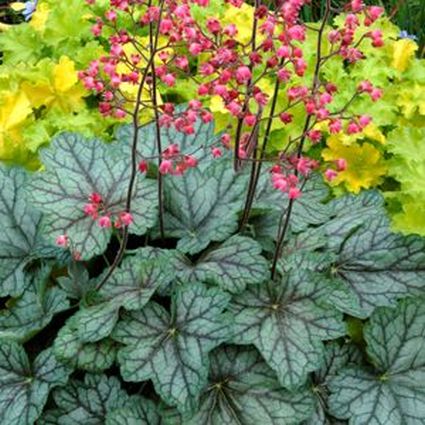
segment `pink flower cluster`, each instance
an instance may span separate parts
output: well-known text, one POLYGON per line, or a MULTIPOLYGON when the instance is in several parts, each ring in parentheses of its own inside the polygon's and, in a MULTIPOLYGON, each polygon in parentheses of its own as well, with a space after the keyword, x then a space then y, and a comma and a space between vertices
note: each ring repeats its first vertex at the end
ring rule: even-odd
MULTIPOLYGON (((307 28, 300 18, 300 11, 309 0, 279 0, 273 9, 262 4, 255 8, 251 39, 246 44, 240 41, 237 27, 232 23, 224 23, 214 16, 208 16, 203 26, 192 15, 192 3, 204 7, 208 6, 208 0, 158 0, 154 3, 143 0, 110 0, 110 7, 103 17, 98 17, 92 29, 94 35, 108 38, 110 48, 108 54, 92 62, 79 76, 86 88, 93 91, 101 98, 99 109, 103 115, 124 118, 138 113, 140 107, 153 110, 160 126, 189 135, 194 133, 197 119, 208 124, 214 117, 202 104, 214 96, 218 98, 230 116, 227 129, 221 140, 223 147, 211 146, 211 155, 216 158, 222 156, 222 148, 235 147, 236 160, 250 160, 259 144, 258 137, 275 119, 286 125, 293 123, 296 106, 302 105, 307 124, 302 134, 291 136, 288 143, 292 151, 280 153, 276 168, 272 173, 272 185, 293 199, 300 197, 302 182, 312 170, 320 167, 318 163, 303 156, 302 148, 305 140, 318 145, 323 139, 323 132, 354 134, 361 131, 372 121, 368 115, 350 115, 348 106, 356 97, 366 93, 375 102, 382 96, 382 91, 367 81, 361 82, 351 101, 343 109, 335 110, 333 103, 339 89, 315 70, 312 84, 301 85, 293 82, 306 75, 308 63, 304 57, 303 46, 307 36, 307 28), (176 86, 180 78, 193 80, 197 86, 197 98, 190 101, 183 113, 168 102, 158 106, 153 100, 160 85, 165 89, 176 86), (132 31, 120 26, 120 15, 130 16, 135 25, 132 31), (260 83, 265 80, 276 84, 279 89, 272 97, 260 83), (129 86, 138 87, 138 99, 128 98, 124 89, 129 86), (277 95, 286 94, 287 103, 275 102, 277 95), (135 35, 141 32, 150 34, 147 41, 135 35), (150 100, 143 99, 147 92, 150 100)), ((361 25, 369 27, 383 14, 383 8, 375 6, 366 6, 362 0, 352 0, 347 3, 345 18, 341 27, 330 29, 323 27, 330 46, 320 59, 319 67, 330 58, 339 55, 348 65, 363 59, 360 43, 369 41, 375 48, 383 45, 382 32, 372 28, 361 37, 356 36, 361 25)), ((196 158, 191 155, 183 155, 177 145, 173 144, 159 154, 159 174, 182 175, 187 169, 198 166, 196 158)), ((98 221, 100 226, 109 228, 112 224, 108 214, 98 218, 101 203, 91 202, 85 206, 85 213, 98 221)), ((341 164, 323 171, 329 181, 344 168, 341 164)), ((233 7, 241 7, 245 0, 226 0, 233 7)), ((148 162, 141 161, 138 169, 147 173, 148 162)), ((115 221, 115 226, 128 225, 121 216, 115 221)), ((88 0, 93 5, 97 0, 88 0)))
POLYGON ((89 202, 84 205, 83 210, 85 215, 91 218, 96 221, 100 228, 109 228, 113 226, 118 229, 123 227, 128 226, 133 223, 133 217, 131 213, 124 211, 118 214, 115 218, 111 218, 111 214, 107 212, 106 204, 105 206, 102 196, 98 193, 94 192, 89 197, 89 202))

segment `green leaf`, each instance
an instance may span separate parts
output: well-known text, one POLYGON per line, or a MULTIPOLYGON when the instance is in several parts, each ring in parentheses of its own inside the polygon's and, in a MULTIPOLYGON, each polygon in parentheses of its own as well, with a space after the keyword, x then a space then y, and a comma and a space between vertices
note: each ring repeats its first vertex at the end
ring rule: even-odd
POLYGON ((121 388, 119 380, 114 377, 108 377, 104 375, 92 374, 86 374, 83 382, 76 380, 71 380, 66 387, 56 389, 53 394, 54 399, 59 409, 54 413, 57 418, 57 425, 97 425, 114 424, 114 422, 108 422, 110 417, 114 415, 114 412, 119 411, 126 406, 129 400, 127 393, 121 388))
POLYGON ((78 334, 78 328, 74 317, 71 317, 67 322, 60 330, 54 342, 53 350, 56 357, 62 362, 74 368, 86 370, 90 372, 97 372, 110 368, 115 361, 117 350, 116 344, 112 340, 107 339, 94 343, 85 343, 80 340, 78 334))
POLYGON ((95 280, 90 280, 88 271, 81 262, 72 261, 68 267, 68 276, 63 277, 59 277, 57 280, 62 290, 66 293, 69 298, 80 300, 85 298, 87 294, 95 289, 95 280))
POLYGON ((215 350, 211 355, 211 364, 208 383, 203 389, 200 399, 200 408, 193 414, 187 414, 180 417, 166 417, 165 423, 172 425, 263 425, 298 424, 310 415, 312 407, 312 399, 306 390, 290 393, 282 389, 273 371, 269 368, 255 349, 242 347, 228 346, 215 350))
POLYGON ((57 362, 50 348, 39 354, 31 366, 23 347, 15 342, 7 340, 1 340, 0 345, 0 421, 2 425, 32 425, 40 415, 48 397, 50 391, 53 387, 66 384, 71 370, 57 362))
POLYGON ((24 291, 27 281, 25 278, 24 268, 32 259, 36 257, 35 251, 39 242, 39 227, 41 216, 39 212, 35 211, 26 199, 22 189, 28 178, 27 173, 20 169, 16 168, 8 168, 0 167, 0 221, 1 225, 0 230, 0 297, 10 296, 19 296, 24 291))
MULTIPOLYGON (((96 342, 110 335, 118 319, 119 308, 123 307, 127 310, 141 310, 149 300, 159 286, 166 287, 174 277, 166 254, 155 259, 145 259, 143 252, 133 256, 125 258, 119 268, 115 269, 112 275, 100 289, 97 294, 99 302, 95 305, 80 309, 74 317, 79 338, 83 342, 96 342)), ((102 280, 103 275, 98 279, 102 280)))
POLYGON ((160 425, 161 421, 160 417, 157 412, 155 404, 150 400, 137 396, 131 396, 124 408, 117 409, 107 415, 105 425, 160 425))
POLYGON ((328 246, 332 249, 338 249, 354 230, 367 223, 371 219, 383 213, 383 197, 376 191, 364 191, 357 195, 350 195, 332 200, 329 205, 332 211, 333 218, 325 223, 321 228, 328 236, 328 246))
POLYGON ((326 347, 324 361, 320 369, 313 373, 311 385, 312 394, 315 398, 315 408, 313 414, 303 425, 333 425, 337 423, 336 419, 330 415, 327 407, 328 403, 328 398, 329 392, 327 387, 330 380, 341 370, 349 365, 360 361, 362 355, 355 346, 347 344, 340 345, 336 342, 330 342, 326 347))
POLYGON ((52 319, 55 314, 67 309, 70 305, 63 290, 57 287, 49 288, 47 286, 50 273, 50 269, 42 269, 40 273, 35 274, 33 279, 29 284, 23 294, 18 298, 7 301, 7 309, 0 311, 0 338, 6 338, 21 342, 27 341, 48 324, 52 319))
MULTIPOLYGON (((32 180, 29 190, 36 206, 46 213, 45 232, 52 242, 58 234, 68 234, 73 251, 81 254, 81 259, 86 260, 104 252, 113 230, 100 228, 96 221, 84 214, 83 208, 92 192, 100 193, 108 213, 115 217, 121 212, 125 211, 127 190, 130 176, 130 169, 127 158, 118 150, 115 144, 105 144, 98 140, 87 140, 76 134, 65 133, 54 139, 50 147, 41 151, 41 158, 46 170, 37 174, 32 180)), ((130 233, 141 235, 156 222, 156 186, 153 181, 141 177, 139 172, 136 183, 133 197, 132 212, 135 221, 130 227, 130 233)))
POLYGON ((272 282, 266 285, 251 286, 242 294, 235 297, 229 309, 234 315, 235 342, 241 344, 254 344, 258 349, 267 363, 277 374, 279 380, 284 387, 292 390, 298 388, 306 381, 308 373, 317 369, 324 356, 324 347, 321 341, 336 338, 345 334, 345 327, 342 321, 342 315, 326 302, 332 292, 332 287, 327 279, 322 276, 306 271, 299 270, 288 273, 277 282, 272 282))
POLYGON ((350 425, 385 425, 392 424, 417 425, 425 423, 425 395, 423 382, 425 378, 425 303, 423 298, 402 300, 397 309, 380 308, 374 313, 365 329, 365 337, 367 344, 367 353, 375 369, 358 366, 344 369, 330 383, 330 389, 332 393, 329 403, 332 414, 341 419, 349 419, 350 425))
POLYGON ((199 394, 206 382, 208 371, 208 352, 231 336, 229 321, 222 313, 229 301, 229 296, 216 288, 207 289, 199 283, 178 287, 172 302, 171 315, 160 305, 150 302, 140 311, 125 313, 122 320, 117 324, 112 337, 127 346, 119 350, 118 357, 123 378, 127 381, 142 381, 151 379, 157 392, 169 405, 176 405, 180 411, 192 410, 196 405, 199 394))
MULTIPOLYGON (((348 236, 338 248, 337 252, 338 256, 332 268, 332 274, 346 286, 356 296, 358 307, 348 311, 352 315, 362 318, 368 317, 376 307, 393 305, 397 299, 410 295, 415 295, 423 293, 425 286, 425 240, 415 236, 406 237, 399 234, 395 234, 390 231, 388 221, 385 216, 378 216, 369 219, 348 236)), ((330 234, 331 241, 334 234, 330 234)))
MULTIPOLYGON (((310 225, 316 225, 324 223, 329 219, 331 211, 330 207, 323 202, 329 196, 329 190, 322 177, 317 174, 313 174, 305 183, 302 190, 302 196, 293 203, 293 212, 291 216, 291 229, 296 232, 304 230, 310 225)), ((286 210, 289 203, 288 196, 273 188, 269 175, 266 172, 260 181, 254 204, 254 208, 269 210, 271 209, 279 212, 279 214, 274 216, 275 223, 273 227, 278 225, 282 211, 286 210)), ((272 236, 276 236, 274 232, 272 236)))
POLYGON ((178 278, 185 282, 200 282, 216 284, 223 289, 233 293, 239 293, 243 291, 247 285, 260 283, 268 279, 268 262, 261 255, 261 247, 257 242, 249 238, 236 235, 232 237, 216 248, 202 255, 200 259, 193 263, 185 255, 180 255, 176 265, 178 278))
POLYGON ((238 212, 242 208, 246 186, 247 177, 243 174, 234 174, 229 161, 225 157, 211 162, 210 166, 203 170, 197 168, 188 170, 184 175, 179 177, 171 176, 165 176, 164 180, 165 226, 165 232, 166 236, 180 239, 177 244, 177 248, 183 252, 193 254, 200 252, 211 242, 221 241, 226 239, 236 231, 238 226, 238 212))

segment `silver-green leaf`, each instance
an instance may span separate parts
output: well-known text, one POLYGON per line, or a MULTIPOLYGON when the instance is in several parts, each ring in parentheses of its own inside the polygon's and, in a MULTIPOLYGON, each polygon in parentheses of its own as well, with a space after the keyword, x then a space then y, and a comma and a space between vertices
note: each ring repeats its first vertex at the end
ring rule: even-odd
POLYGON ((184 254, 177 257, 176 265, 178 278, 185 282, 204 282, 218 285, 223 289, 233 293, 239 293, 243 291, 247 285, 254 284, 258 284, 267 280, 269 276, 268 263, 265 258, 261 256, 261 247, 257 242, 249 238, 237 235, 232 237, 217 247, 209 251, 193 263, 184 254))
POLYGON ((127 346, 119 350, 118 357, 123 378, 127 381, 139 381, 152 380, 156 390, 168 404, 175 405, 182 411, 191 410, 196 406, 199 394, 206 382, 208 371, 208 352, 230 337, 230 327, 228 318, 222 313, 229 301, 229 296, 215 288, 207 289, 200 284, 190 284, 176 288, 176 295, 172 298, 171 315, 160 305, 150 302, 140 311, 125 313, 113 332, 113 338, 127 346))
POLYGON ((365 327, 364 336, 367 343, 367 353, 371 362, 375 366, 366 368, 361 366, 347 368, 341 371, 329 384, 332 395, 329 401, 331 413, 340 419, 349 419, 349 425, 386 425, 390 424, 411 425, 425 425, 425 303, 423 298, 402 300, 396 309, 384 307, 377 309, 370 319, 370 323, 365 327))
POLYGON ((39 354, 32 365, 23 347, 17 343, 9 340, 0 340, 0 424, 5 425, 32 425, 40 415, 47 400, 50 390, 56 386, 65 385, 68 379, 71 369, 59 363, 54 356, 50 348, 39 354))
POLYGON ((129 396, 121 387, 119 380, 114 377, 108 377, 104 375, 92 374, 86 374, 83 382, 78 380, 71 380, 67 386, 63 388, 59 388, 54 391, 53 397, 58 407, 54 414, 57 419, 57 425, 102 425, 109 424, 109 417, 126 406, 129 400, 129 396))
POLYGON ((221 158, 211 163, 206 169, 202 170, 197 168, 188 170, 183 176, 168 176, 164 177, 165 233, 168 237, 180 238, 176 246, 180 251, 191 254, 199 253, 211 242, 223 241, 234 233, 238 226, 238 211, 242 209, 247 181, 246 174, 238 174, 233 171, 227 158, 221 158))
POLYGON ((322 341, 337 338, 345 334, 345 327, 342 321, 342 314, 337 311, 331 305, 326 303, 333 289, 328 280, 321 275, 306 271, 299 270, 289 272, 277 282, 271 282, 266 285, 250 286, 245 292, 235 297, 229 309, 234 315, 235 342, 239 344, 254 344, 258 349, 267 363, 276 373, 281 384, 288 389, 295 390, 305 383, 308 373, 319 368, 324 356, 324 347, 322 341))
MULTIPOLYGON (((72 250, 80 255, 82 260, 86 260, 104 252, 113 230, 100 227, 96 221, 86 215, 83 210, 91 193, 95 192, 100 194, 109 214, 116 215, 125 210, 127 190, 131 169, 128 165, 128 160, 115 144, 107 144, 97 140, 87 140, 77 134, 65 133, 55 138, 49 147, 43 150, 40 155, 45 168, 32 179, 29 190, 35 206, 45 213, 45 233, 52 243, 59 234, 66 234, 69 238, 72 250)), ((130 227, 130 232, 140 235, 156 223, 156 184, 138 174, 133 197, 133 212, 134 222, 130 227)))
POLYGON ((303 389, 295 393, 290 393, 282 388, 276 378, 275 374, 267 365, 254 348, 228 346, 219 348, 210 355, 211 363, 208 382, 202 392, 199 409, 194 413, 180 416, 167 413, 165 421, 167 425, 288 425, 297 425, 311 414, 313 401, 307 390, 303 389))
POLYGON ((21 169, 0 167, 0 285, 0 297, 9 296, 18 296, 22 294, 28 282, 25 277, 24 268, 32 259, 37 257, 36 252, 39 241, 41 214, 33 208, 24 195, 23 187, 27 183, 28 177, 27 173, 21 169))

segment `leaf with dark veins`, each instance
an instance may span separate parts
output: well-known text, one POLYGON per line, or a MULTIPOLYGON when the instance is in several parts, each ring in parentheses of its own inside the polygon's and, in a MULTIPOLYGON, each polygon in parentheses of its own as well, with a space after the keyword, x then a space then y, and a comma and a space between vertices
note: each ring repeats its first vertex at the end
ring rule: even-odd
POLYGON ((369 218, 367 224, 360 227, 346 239, 337 249, 337 258, 331 269, 333 276, 343 283, 352 293, 356 297, 358 306, 346 311, 352 315, 362 318, 368 317, 376 307, 394 305, 398 299, 408 296, 415 296, 423 293, 425 289, 425 240, 416 236, 405 236, 391 232, 387 218, 381 214, 374 218, 369 218))
MULTIPOLYGON (((66 234, 69 238, 73 250, 81 255, 81 259, 86 260, 104 252, 111 236, 112 229, 100 228, 99 224, 84 213, 83 208, 92 192, 100 193, 109 214, 117 215, 125 210, 127 192, 131 169, 128 165, 128 159, 119 150, 116 145, 103 143, 98 140, 87 140, 76 134, 66 133, 57 137, 50 146, 41 152, 41 158, 46 170, 38 173, 30 184, 29 193, 32 197, 34 205, 45 213, 45 232, 52 243, 59 234, 66 234)), ((135 186, 132 207, 134 221, 129 228, 130 233, 141 235, 156 223, 156 199, 157 195, 156 184, 152 181, 142 177, 139 172, 135 186)))
POLYGON ((53 349, 55 356, 63 363, 77 369, 85 370, 91 372, 98 372, 110 368, 115 361, 117 350, 117 344, 110 339, 106 339, 93 343, 85 343, 79 339, 77 325, 74 317, 71 317, 59 331, 54 342, 53 349))
POLYGON ((335 310, 327 301, 334 288, 324 276, 300 269, 289 272, 277 282, 272 282, 266 285, 251 286, 243 293, 235 297, 230 306, 230 310, 234 315, 235 342, 239 344, 254 344, 258 349, 267 363, 276 373, 281 384, 286 388, 295 390, 305 383, 308 373, 319 368, 324 356, 324 346, 322 341, 337 338, 345 334, 345 327, 342 321, 342 314, 335 310))
MULTIPOLYGON (((118 319, 119 308, 123 307, 127 310, 141 310, 152 296, 158 287, 165 287, 172 281, 174 276, 169 258, 166 252, 154 259, 148 259, 142 249, 137 254, 125 258, 120 267, 116 268, 110 277, 97 293, 97 302, 93 305, 81 308, 74 316, 76 326, 80 340, 85 343, 98 341, 110 335, 118 319)), ((97 279, 102 280, 103 274, 97 279)))
POLYGON ((247 176, 243 174, 238 174, 233 171, 227 158, 222 158, 211 162, 207 169, 201 170, 196 168, 188 170, 183 176, 165 176, 164 180, 165 228, 166 237, 180 238, 176 247, 184 253, 195 254, 207 247, 209 243, 223 241, 234 233, 238 226, 238 213, 243 206, 247 180, 247 176))
POLYGON ((57 361, 49 348, 39 354, 32 365, 31 365, 23 347, 17 343, 5 339, 0 341, 0 424, 5 425, 26 425, 33 424, 41 414, 51 389, 57 386, 65 385, 72 370, 57 361))
POLYGON ((247 285, 263 283, 269 276, 268 263, 265 258, 261 256, 261 247, 257 242, 249 238, 237 235, 232 237, 217 247, 210 250, 193 264, 185 255, 177 255, 176 265, 178 278, 184 282, 201 282, 215 284, 219 286, 223 289, 233 293, 241 293, 247 285))
POLYGON ((86 374, 83 382, 78 380, 71 380, 69 384, 65 387, 56 389, 52 395, 58 407, 54 412, 57 419, 57 423, 61 425, 105 425, 109 421, 109 416, 113 414, 126 406, 129 401, 129 397, 126 392, 122 389, 119 380, 115 377, 108 377, 104 375, 94 374, 86 374))
POLYGON ((43 268, 39 272, 34 274, 23 294, 19 297, 8 301, 6 305, 7 309, 0 311, 0 338, 5 338, 12 339, 19 342, 24 342, 31 338, 46 326, 51 321, 55 314, 67 309, 69 305, 65 292, 58 287, 48 287, 51 269, 43 268))
POLYGON ((337 342, 331 342, 326 345, 324 361, 319 370, 312 374, 310 387, 312 394, 315 399, 315 408, 312 416, 301 425, 335 425, 340 422, 334 417, 330 415, 328 407, 328 398, 329 394, 328 385, 329 381, 335 377, 337 373, 347 366, 361 362, 362 356, 361 352, 353 345, 347 344, 340 344, 337 342))
POLYGON ((312 406, 312 397, 305 388, 295 393, 291 393, 283 389, 278 382, 274 373, 267 365, 255 349, 251 347, 244 347, 228 346, 218 348, 210 355, 211 363, 208 381, 202 392, 200 399, 200 408, 195 412, 190 412, 181 416, 171 411, 166 413, 164 422, 168 425, 220 425, 297 425, 311 414, 312 406))
POLYGON ((391 424, 410 425, 421 425, 425 423, 425 391, 424 386, 425 374, 425 303, 423 298, 407 299, 400 302, 396 309, 384 307, 377 309, 371 318, 369 323, 365 328, 364 335, 367 345, 367 353, 374 367, 355 366, 344 369, 328 383, 332 394, 329 401, 331 413, 340 419, 349 419, 349 425, 387 425, 391 424))
POLYGON ((9 296, 19 296, 24 291, 27 282, 24 271, 25 267, 32 259, 37 258, 37 246, 41 243, 39 233, 41 217, 40 213, 34 209, 25 197, 23 188, 28 180, 28 174, 23 170, 16 168, 8 168, 0 167, 0 285, 0 297, 9 296))
POLYGON ((168 405, 176 405, 180 411, 192 410, 196 405, 201 390, 206 383, 208 372, 208 352, 230 337, 230 324, 227 316, 222 314, 229 301, 229 296, 215 288, 207 289, 199 283, 178 287, 172 302, 172 311, 171 315, 161 306, 153 302, 148 303, 142 310, 125 313, 112 334, 113 338, 126 346, 119 350, 118 359, 121 369, 121 374, 126 381, 138 382, 151 379, 157 392, 168 405))

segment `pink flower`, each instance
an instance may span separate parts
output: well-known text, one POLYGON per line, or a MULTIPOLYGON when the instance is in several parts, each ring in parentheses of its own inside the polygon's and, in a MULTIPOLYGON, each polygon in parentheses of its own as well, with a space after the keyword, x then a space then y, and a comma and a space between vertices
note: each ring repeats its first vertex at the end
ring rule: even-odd
POLYGON ((56 241, 56 245, 63 248, 67 247, 68 243, 68 236, 64 234, 57 236, 56 241))
POLYGON ((131 213, 127 212, 122 212, 119 217, 120 221, 124 226, 128 226, 133 223, 133 217, 131 213))
POLYGON ((371 99, 375 102, 381 98, 383 94, 383 91, 381 89, 375 88, 371 91, 370 95, 371 99))
POLYGON ((347 129, 347 134, 355 134, 360 132, 361 130, 360 126, 357 123, 353 121, 352 121, 348 124, 347 129))
POLYGON ((300 197, 301 196, 301 192, 299 188, 295 187, 291 187, 288 192, 288 195, 289 199, 294 200, 300 197))
POLYGON ((335 170, 331 169, 327 169, 324 174, 327 181, 331 182, 332 181, 336 178, 338 174, 335 170))
POLYGON ((361 127, 362 128, 366 127, 372 120, 372 118, 368 115, 361 115, 359 118, 359 123, 361 127))
POLYGON ((284 123, 287 124, 292 122, 293 118, 292 114, 286 112, 282 112, 279 116, 280 120, 284 123))
POLYGON ((344 158, 340 158, 335 161, 337 169, 337 171, 342 172, 340 171, 345 171, 347 168, 347 162, 344 158))
POLYGON ((169 173, 172 172, 173 168, 173 166, 172 161, 168 160, 162 160, 159 167, 159 172, 164 175, 169 173))
POLYGON ((110 228, 112 224, 109 216, 103 216, 98 219, 98 223, 99 227, 104 228, 110 228))
POLYGON ((244 118, 244 122, 246 125, 251 127, 255 125, 256 121, 256 116, 253 114, 247 114, 244 118))
POLYGON ((251 78, 252 76, 252 74, 250 70, 247 66, 240 66, 236 71, 235 73, 235 77, 238 83, 240 84, 248 82, 251 78))
POLYGON ((213 147, 211 150, 212 156, 215 158, 221 157, 222 156, 222 152, 220 148, 216 147, 213 147))
POLYGON ((89 201, 95 204, 99 204, 104 201, 103 200, 102 196, 98 193, 96 192, 92 192, 89 197, 89 201))
POLYGON ((192 168, 196 167, 198 165, 198 161, 194 156, 190 155, 185 155, 184 158, 184 162, 187 167, 192 168))
POLYGON ((148 162, 144 160, 140 161, 140 162, 138 166, 139 171, 142 173, 146 173, 148 170, 148 162))
POLYGON ((333 120, 329 125, 329 130, 331 134, 335 134, 340 132, 342 129, 342 124, 341 120, 337 119, 338 120, 333 120))
POLYGON ((165 75, 161 79, 167 86, 172 87, 175 85, 175 78, 173 74, 169 73, 165 75))
POLYGON ((88 203, 89 204, 85 204, 83 210, 85 214, 86 215, 93 218, 94 219, 96 219, 98 215, 98 207, 96 204, 88 203))

